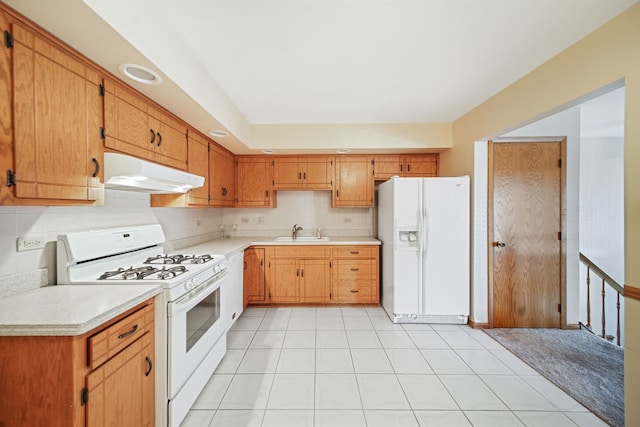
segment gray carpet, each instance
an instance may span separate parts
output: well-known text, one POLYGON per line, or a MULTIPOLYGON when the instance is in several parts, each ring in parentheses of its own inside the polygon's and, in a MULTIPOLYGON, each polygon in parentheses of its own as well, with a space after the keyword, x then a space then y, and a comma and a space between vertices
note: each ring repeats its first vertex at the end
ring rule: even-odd
POLYGON ((610 425, 618 427, 624 426, 624 369, 622 349, 584 330, 534 329, 503 329, 497 328, 484 331, 529 365, 563 390, 610 425))

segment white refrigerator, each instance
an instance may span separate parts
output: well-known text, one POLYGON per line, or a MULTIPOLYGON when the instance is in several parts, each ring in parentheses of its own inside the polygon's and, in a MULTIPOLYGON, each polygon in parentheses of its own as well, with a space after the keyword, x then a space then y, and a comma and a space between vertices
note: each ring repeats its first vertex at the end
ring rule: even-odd
POLYGON ((395 177, 378 186, 378 234, 382 244, 382 290, 382 305, 394 323, 443 323, 466 324, 469 316, 470 300, 470 181, 468 176, 458 177, 410 178, 395 177))

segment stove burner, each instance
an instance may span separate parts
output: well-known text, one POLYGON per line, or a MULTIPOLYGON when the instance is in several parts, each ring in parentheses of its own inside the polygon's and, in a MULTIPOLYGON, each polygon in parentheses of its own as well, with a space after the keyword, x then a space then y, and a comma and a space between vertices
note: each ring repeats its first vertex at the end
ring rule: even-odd
POLYGON ((158 255, 154 257, 149 257, 143 264, 202 264, 212 260, 213 258, 210 254, 198 255, 189 255, 177 254, 175 255, 158 255))
POLYGON ((102 274, 97 280, 145 280, 157 279, 164 280, 171 279, 178 276, 183 273, 187 272, 187 268, 184 266, 175 266, 170 268, 164 267, 162 269, 151 266, 136 267, 138 268, 129 267, 128 269, 120 268, 114 271, 108 271, 102 274))

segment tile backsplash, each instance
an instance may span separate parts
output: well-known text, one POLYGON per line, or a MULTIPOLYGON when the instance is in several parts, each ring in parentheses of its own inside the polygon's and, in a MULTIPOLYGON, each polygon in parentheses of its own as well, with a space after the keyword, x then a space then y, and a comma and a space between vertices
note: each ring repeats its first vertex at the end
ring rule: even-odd
POLYGON ((331 193, 327 191, 280 191, 277 195, 278 207, 274 209, 164 208, 151 208, 149 194, 111 190, 106 190, 104 207, 56 207, 0 206, 0 298, 35 287, 56 284, 56 239, 58 234, 95 228, 105 228, 157 223, 162 225, 168 243, 187 240, 196 242, 220 238, 220 226, 224 225, 225 234, 232 235, 234 227, 236 236, 267 236, 288 235, 293 224, 297 223, 305 229, 299 235, 312 235, 317 228, 321 228, 323 235, 344 235, 373 236, 373 208, 331 208, 331 193), (41 239, 47 242, 44 249, 17 252, 17 238, 22 236, 41 239))

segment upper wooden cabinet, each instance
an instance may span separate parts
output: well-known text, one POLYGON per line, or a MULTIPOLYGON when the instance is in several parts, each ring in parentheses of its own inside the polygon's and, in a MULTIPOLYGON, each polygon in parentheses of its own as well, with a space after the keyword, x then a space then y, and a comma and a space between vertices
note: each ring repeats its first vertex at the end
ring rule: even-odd
POLYGON ((366 156, 345 156, 336 158, 335 181, 334 190, 332 193, 332 207, 372 207, 374 194, 372 168, 373 158, 366 156))
POLYGON ((207 206, 209 203, 209 141, 194 131, 190 130, 188 132, 188 172, 204 177, 205 181, 203 187, 197 188, 192 190, 187 193, 188 197, 188 204, 195 206, 207 206))
POLYGON ((276 157, 272 160, 273 170, 273 190, 330 190, 333 188, 334 166, 334 158, 326 156, 283 156, 281 157, 276 157))
POLYGON ((4 180, 0 194, 1 204, 101 204, 103 200, 103 182, 102 167, 103 151, 100 136, 101 115, 100 74, 72 52, 39 31, 31 28, 0 10, 0 26, 6 33, 10 49, 2 49, 0 60, 0 159, 4 180))
POLYGON ((438 176, 438 166, 439 154, 408 154, 406 155, 384 155, 374 156, 373 173, 375 180, 389 180, 392 176, 413 177, 433 177, 438 176))
POLYGON ((105 80, 104 113, 104 125, 105 147, 159 163, 182 170, 187 170, 187 128, 180 122, 153 106, 146 100, 132 90, 111 80, 105 80))
POLYGON ((272 187, 272 168, 271 159, 263 156, 239 156, 236 161, 237 171, 237 194, 236 207, 265 207, 272 208, 276 207, 276 199, 272 187))
POLYGON ((214 207, 231 207, 235 206, 236 190, 236 175, 235 156, 230 152, 214 143, 210 143, 209 162, 209 196, 210 194, 209 206, 214 207))

